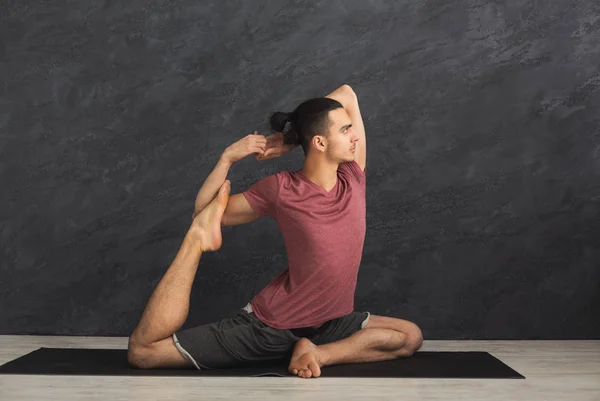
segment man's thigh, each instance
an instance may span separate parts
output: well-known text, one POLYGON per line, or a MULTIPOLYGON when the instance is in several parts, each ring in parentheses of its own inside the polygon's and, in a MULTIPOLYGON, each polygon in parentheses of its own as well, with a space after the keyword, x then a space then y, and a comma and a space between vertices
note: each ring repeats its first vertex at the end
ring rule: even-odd
POLYGON ((199 369, 220 369, 247 366, 262 362, 269 363, 276 360, 283 359, 292 352, 296 337, 288 330, 281 330, 270 327, 262 322, 252 313, 242 310, 234 316, 220 321, 178 331, 173 336, 176 340, 182 354, 187 354, 199 369))
POLYGON ((369 320, 370 314, 369 312, 353 312, 345 316, 328 321, 322 327, 320 333, 310 338, 310 341, 317 345, 321 345, 338 341, 348 337, 362 329, 365 328, 369 320))
POLYGON ((415 339, 422 338, 422 334, 421 330, 419 326, 413 322, 406 320, 392 317, 376 315, 371 315, 368 323, 365 328, 380 328, 399 331, 404 333, 411 338, 415 339))

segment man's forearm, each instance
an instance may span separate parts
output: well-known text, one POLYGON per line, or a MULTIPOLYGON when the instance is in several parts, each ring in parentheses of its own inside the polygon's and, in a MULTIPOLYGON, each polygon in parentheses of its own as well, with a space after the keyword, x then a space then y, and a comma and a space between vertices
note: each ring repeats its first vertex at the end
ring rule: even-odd
POLYGON ((212 172, 208 176, 198 193, 195 202, 194 212, 192 218, 193 218, 209 204, 215 197, 218 191, 225 181, 229 170, 232 164, 230 161, 221 156, 212 172))
MULTIPOLYGON (((232 164, 221 155, 217 164, 211 173, 207 178, 198 193, 195 202, 193 218, 209 204, 215 197, 219 189, 225 181, 229 170, 232 164)), ((327 97, 337 100, 345 107, 357 98, 350 85, 343 85, 334 91, 326 96, 327 97)))
POLYGON ((325 97, 333 99, 341 103, 344 108, 347 108, 352 102, 356 101, 356 95, 353 90, 348 84, 344 84, 332 92, 325 96, 325 97))

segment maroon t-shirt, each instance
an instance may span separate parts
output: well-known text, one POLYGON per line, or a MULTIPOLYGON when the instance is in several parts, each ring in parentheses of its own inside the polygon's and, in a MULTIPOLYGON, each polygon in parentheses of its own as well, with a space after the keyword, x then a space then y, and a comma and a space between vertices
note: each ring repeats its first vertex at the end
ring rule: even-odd
POLYGON ((269 216, 275 219, 283 235, 288 257, 289 266, 256 295, 251 302, 253 312, 260 321, 274 328, 285 329, 317 326, 328 321, 351 313, 354 309, 354 296, 366 231, 366 175, 356 161, 339 164, 336 184, 330 192, 307 178, 301 170, 293 172, 285 171, 263 178, 243 193, 252 208, 261 216, 269 216))

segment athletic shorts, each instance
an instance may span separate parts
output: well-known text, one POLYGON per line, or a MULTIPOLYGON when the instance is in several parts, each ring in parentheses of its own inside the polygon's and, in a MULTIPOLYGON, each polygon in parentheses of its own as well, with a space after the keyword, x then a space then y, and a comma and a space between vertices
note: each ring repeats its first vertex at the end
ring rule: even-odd
POLYGON ((216 322, 179 331, 172 336, 177 349, 198 369, 218 369, 251 366, 258 363, 278 363, 283 359, 290 360, 295 343, 301 338, 307 338, 316 345, 320 345, 338 341, 348 337, 366 326, 370 316, 370 312, 353 312, 345 316, 328 321, 318 328, 280 329, 273 328, 261 322, 255 315, 249 302, 244 308, 233 317, 216 322))

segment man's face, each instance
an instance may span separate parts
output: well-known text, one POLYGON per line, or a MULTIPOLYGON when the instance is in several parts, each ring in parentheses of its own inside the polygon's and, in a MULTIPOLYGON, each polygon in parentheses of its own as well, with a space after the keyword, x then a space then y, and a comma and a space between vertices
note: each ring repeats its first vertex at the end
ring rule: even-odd
POLYGON ((327 152, 328 156, 335 160, 343 160, 343 162, 349 162, 355 159, 354 158, 356 143, 359 139, 352 126, 352 122, 346 111, 342 108, 338 108, 330 111, 328 115, 330 122, 329 136, 327 139, 327 152))

